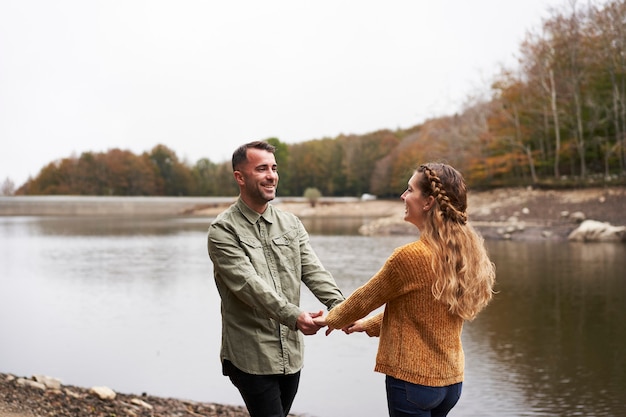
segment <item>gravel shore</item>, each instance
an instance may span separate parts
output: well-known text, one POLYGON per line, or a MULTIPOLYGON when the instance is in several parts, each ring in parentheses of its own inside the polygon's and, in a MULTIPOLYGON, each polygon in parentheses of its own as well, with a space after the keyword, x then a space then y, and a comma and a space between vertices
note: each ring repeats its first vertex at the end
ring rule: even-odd
POLYGON ((205 403, 144 395, 131 395, 120 393, 115 393, 115 398, 109 399, 102 399, 89 388, 64 385, 47 387, 37 382, 34 377, 20 377, 10 374, 0 373, 0 417, 121 417, 125 416, 134 417, 195 417, 199 416, 212 417, 216 416, 227 417, 250 417, 244 407, 209 403, 205 403))

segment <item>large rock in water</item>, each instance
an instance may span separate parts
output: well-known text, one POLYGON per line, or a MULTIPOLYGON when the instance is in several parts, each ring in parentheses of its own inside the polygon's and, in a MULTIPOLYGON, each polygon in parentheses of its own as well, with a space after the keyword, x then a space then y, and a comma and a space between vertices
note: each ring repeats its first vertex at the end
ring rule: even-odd
POLYGON ((586 220, 581 223, 579 227, 571 232, 568 237, 570 241, 593 242, 605 242, 614 241, 612 242, 626 241, 626 226, 614 226, 608 223, 592 220, 586 220))

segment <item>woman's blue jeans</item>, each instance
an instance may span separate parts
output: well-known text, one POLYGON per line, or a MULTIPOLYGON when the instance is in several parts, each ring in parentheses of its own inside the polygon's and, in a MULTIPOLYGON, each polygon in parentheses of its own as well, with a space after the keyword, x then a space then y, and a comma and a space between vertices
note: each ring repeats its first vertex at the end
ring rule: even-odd
POLYGON ((407 416, 430 417, 445 417, 458 401, 461 395, 462 387, 462 383, 459 383, 443 387, 433 387, 416 384, 411 383, 397 379, 390 376, 386 376, 386 385, 388 408, 390 417, 403 417, 407 416))

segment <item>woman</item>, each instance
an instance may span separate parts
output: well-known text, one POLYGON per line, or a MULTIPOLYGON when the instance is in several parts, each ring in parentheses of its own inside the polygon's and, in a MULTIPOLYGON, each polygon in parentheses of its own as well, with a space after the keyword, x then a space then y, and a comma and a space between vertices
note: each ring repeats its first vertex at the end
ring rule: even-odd
POLYGON ((405 204, 405 220, 418 228, 420 233, 418 240, 396 249, 378 273, 326 316, 315 319, 319 324, 328 326, 327 335, 334 329, 343 329, 347 334, 365 331, 368 335, 380 337, 375 370, 385 374, 389 416, 446 416, 460 398, 464 371, 464 357, 461 340, 463 321, 473 320, 492 298, 495 279, 495 267, 489 258, 482 239, 468 222, 466 185, 459 171, 446 164, 431 163, 419 166, 408 182, 408 187, 401 197, 405 204), (383 313, 364 319, 368 314, 382 305, 386 307, 383 313))

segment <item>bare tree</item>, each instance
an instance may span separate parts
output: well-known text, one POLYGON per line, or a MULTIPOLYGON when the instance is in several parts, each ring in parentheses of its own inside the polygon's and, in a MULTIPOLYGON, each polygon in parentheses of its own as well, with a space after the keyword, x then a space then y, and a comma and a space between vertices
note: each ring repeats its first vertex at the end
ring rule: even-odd
POLYGON ((6 196, 10 196, 14 195, 15 191, 15 185, 13 181, 8 177, 3 181, 1 188, 0 186, 0 195, 6 196))

